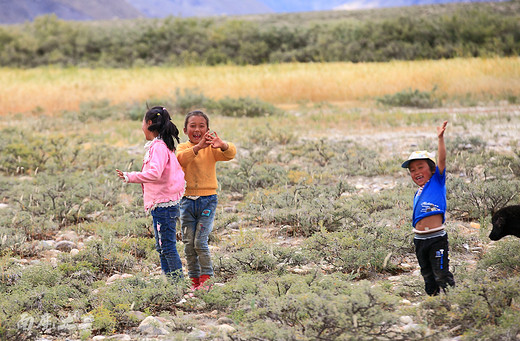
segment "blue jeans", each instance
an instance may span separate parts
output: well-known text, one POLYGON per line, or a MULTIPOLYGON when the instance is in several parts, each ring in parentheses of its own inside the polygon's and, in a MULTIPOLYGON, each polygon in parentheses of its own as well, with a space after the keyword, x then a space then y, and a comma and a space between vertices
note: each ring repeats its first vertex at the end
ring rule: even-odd
POLYGON ((213 276, 213 267, 211 261, 208 243, 208 239, 213 227, 216 207, 218 202, 217 195, 212 195, 208 196, 202 196, 194 200, 184 197, 181 201, 181 225, 182 239, 185 246, 185 251, 187 262, 188 272, 189 278, 197 278, 203 275, 208 275, 213 276))
POLYGON ((176 247, 176 223, 179 216, 179 205, 168 207, 157 207, 151 211, 155 235, 156 245, 156 249, 160 256, 161 270, 167 275, 175 279, 180 279, 183 277, 181 260, 176 247))

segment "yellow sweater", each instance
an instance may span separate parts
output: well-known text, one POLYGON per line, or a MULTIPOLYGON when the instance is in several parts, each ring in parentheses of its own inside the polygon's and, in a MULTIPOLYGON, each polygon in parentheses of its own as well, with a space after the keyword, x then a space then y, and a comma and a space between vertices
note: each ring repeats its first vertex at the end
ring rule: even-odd
POLYGON ((176 149, 177 158, 185 174, 186 186, 185 196, 206 196, 215 194, 218 186, 216 171, 216 161, 228 161, 233 159, 236 153, 236 148, 234 144, 226 142, 229 146, 227 150, 223 151, 219 148, 213 148, 210 146, 204 149, 200 149, 196 156, 193 150, 194 144, 189 141, 178 145, 176 149))

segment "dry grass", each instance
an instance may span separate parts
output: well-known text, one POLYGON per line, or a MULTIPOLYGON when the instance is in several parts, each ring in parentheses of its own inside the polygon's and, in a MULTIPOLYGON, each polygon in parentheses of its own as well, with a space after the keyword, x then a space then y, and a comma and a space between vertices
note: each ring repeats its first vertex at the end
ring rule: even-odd
POLYGON ((295 64, 170 68, 100 69, 60 68, 41 68, 25 70, 0 68, 0 114, 39 111, 53 113, 65 110, 77 110, 80 103, 108 99, 114 104, 129 102, 141 102, 153 98, 174 97, 176 88, 188 88, 197 89, 209 97, 217 99, 227 96, 234 97, 256 97, 280 106, 289 106, 299 103, 309 102, 354 103, 386 94, 392 94, 408 88, 429 91, 436 85, 440 94, 454 98, 470 95, 475 96, 520 96, 520 58, 460 59, 429 61, 398 61, 387 63, 331 63, 295 64))

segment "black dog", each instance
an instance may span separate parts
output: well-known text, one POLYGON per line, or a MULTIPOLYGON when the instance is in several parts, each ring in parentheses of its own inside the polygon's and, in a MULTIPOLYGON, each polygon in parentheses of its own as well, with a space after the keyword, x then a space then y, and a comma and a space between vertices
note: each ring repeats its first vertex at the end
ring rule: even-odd
POLYGON ((520 205, 513 205, 511 206, 503 207, 495 213, 492 217, 492 221, 493 227, 489 237, 491 240, 496 241, 508 235, 513 235, 520 238, 520 205))

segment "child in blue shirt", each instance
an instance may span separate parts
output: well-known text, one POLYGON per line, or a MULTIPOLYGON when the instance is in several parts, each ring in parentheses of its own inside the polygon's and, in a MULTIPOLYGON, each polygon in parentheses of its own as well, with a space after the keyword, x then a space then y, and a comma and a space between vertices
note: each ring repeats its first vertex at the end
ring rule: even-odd
POLYGON ((437 295, 441 289, 445 292, 448 285, 455 286, 453 275, 449 270, 448 243, 448 236, 444 226, 446 207, 446 190, 445 181, 446 151, 444 139, 444 134, 448 121, 444 121, 441 127, 437 127, 438 143, 438 161, 437 166, 432 154, 425 151, 417 151, 412 153, 402 166, 409 169, 409 173, 412 179, 419 187, 414 197, 413 218, 414 243, 417 257, 425 283, 425 290, 428 295, 437 295))

